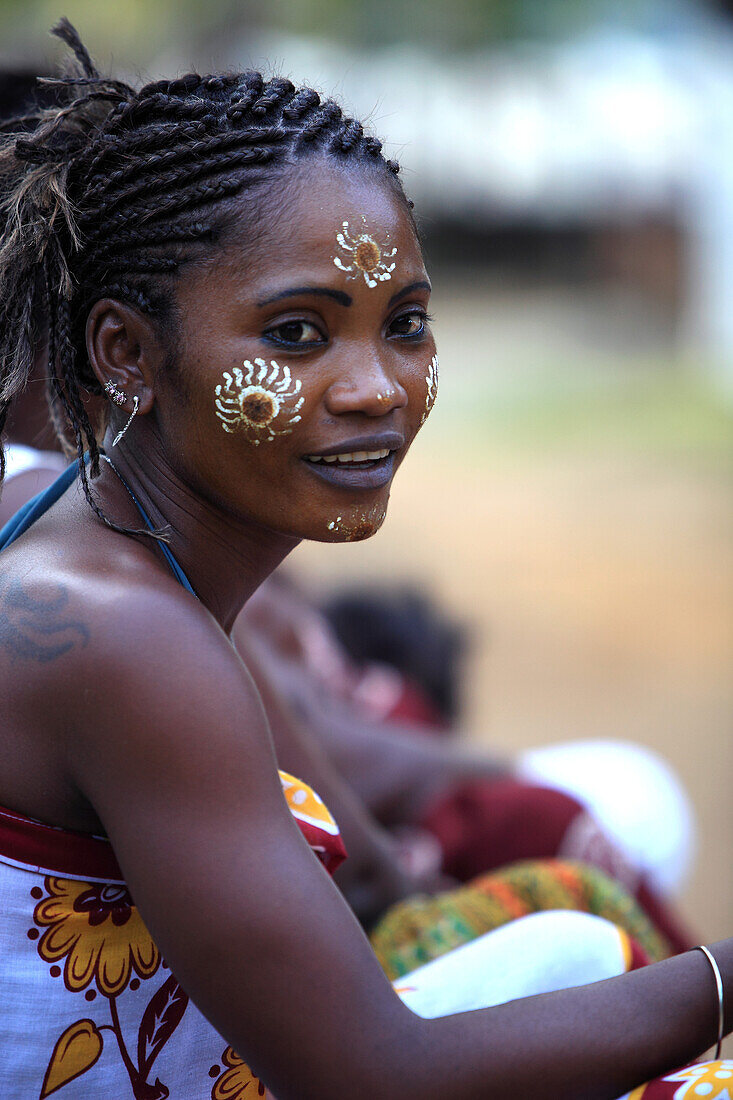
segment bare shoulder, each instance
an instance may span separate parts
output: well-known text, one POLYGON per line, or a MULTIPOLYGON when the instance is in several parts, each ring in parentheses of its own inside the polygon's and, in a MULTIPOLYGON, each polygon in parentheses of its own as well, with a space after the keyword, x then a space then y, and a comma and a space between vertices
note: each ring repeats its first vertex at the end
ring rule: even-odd
POLYGON ((211 749, 225 737, 235 738, 232 715, 236 713, 242 731, 235 751, 242 751, 249 736, 265 771, 274 771, 266 721, 253 683, 222 630, 205 608, 162 568, 150 567, 150 554, 123 537, 108 540, 109 550, 90 554, 86 545, 34 537, 20 540, 0 555, 0 711, 3 715, 3 738, 0 747, 0 801, 20 811, 69 828, 97 831, 105 799, 124 794, 128 782, 143 794, 139 777, 155 754, 166 759, 169 776, 180 762, 182 784, 194 783, 189 770, 197 766, 197 738, 204 737, 211 749))
POLYGON ((48 741, 67 740, 70 758, 91 750, 105 728, 133 746, 138 716, 149 746, 155 736, 164 737, 175 714, 182 733, 181 707, 198 714, 201 722, 221 722, 225 714, 245 714, 247 729, 267 729, 258 696, 242 662, 213 616, 161 566, 132 541, 121 536, 108 539, 109 552, 91 554, 70 545, 54 553, 47 540, 36 539, 11 546, 0 558, 0 678, 22 724, 24 710, 37 726, 48 730, 48 741), (159 716, 152 729, 149 716, 153 714, 159 716))
POLYGON ((188 635, 206 633, 210 644, 220 643, 224 654, 224 638, 212 617, 161 568, 141 565, 139 548, 135 544, 125 545, 121 538, 111 544, 109 555, 96 555, 86 562, 76 546, 49 548, 47 541, 19 542, 0 556, 0 651, 23 675, 23 680, 38 680, 52 685, 56 693, 74 662, 82 658, 88 678, 104 672, 106 667, 123 657, 133 670, 148 655, 168 644, 175 650, 188 635))
POLYGON ((252 788, 248 802, 258 801, 261 788, 280 793, 276 765, 264 710, 254 682, 226 634, 206 608, 165 571, 136 570, 135 560, 109 575, 92 570, 79 583, 73 575, 65 584, 65 609, 70 621, 78 619, 86 634, 62 684, 67 714, 73 719, 64 732, 70 771, 78 788, 94 808, 111 834, 121 827, 125 832, 129 813, 134 808, 139 818, 166 819, 183 801, 194 807, 207 790, 210 804, 222 801, 222 790, 236 776, 242 792, 252 788))

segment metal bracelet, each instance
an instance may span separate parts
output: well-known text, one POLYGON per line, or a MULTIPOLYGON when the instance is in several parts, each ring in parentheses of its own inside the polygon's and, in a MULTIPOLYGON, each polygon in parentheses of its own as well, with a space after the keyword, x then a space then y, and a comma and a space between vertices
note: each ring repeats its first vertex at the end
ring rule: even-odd
POLYGON ((717 1042, 714 1059, 717 1062, 720 1058, 724 1030, 724 993, 722 977, 717 963, 711 951, 705 945, 698 945, 694 949, 703 952, 711 965, 715 979, 718 999, 718 1019, 717 1042))

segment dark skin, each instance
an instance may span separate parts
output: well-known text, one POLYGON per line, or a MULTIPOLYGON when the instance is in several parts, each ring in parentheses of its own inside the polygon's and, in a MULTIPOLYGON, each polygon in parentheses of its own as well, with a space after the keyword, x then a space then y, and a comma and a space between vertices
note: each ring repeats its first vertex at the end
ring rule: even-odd
MULTIPOLYGON (((510 764, 439 739, 416 736, 409 728, 398 723, 372 720, 348 699, 341 699, 320 688, 297 661, 289 661, 270 644, 268 664, 261 663, 261 674, 257 676, 258 684, 268 678, 281 699, 288 701, 297 714, 302 727, 319 742, 333 764, 349 781, 365 807, 387 826, 415 823, 433 800, 453 784, 478 779, 495 780, 511 773, 510 764)), ((246 614, 233 633, 238 646, 245 645, 250 628, 246 614)))
MULTIPOLYGON (((204 268, 182 274, 177 291, 181 325, 176 377, 163 371, 167 351, 148 320, 121 304, 99 301, 90 314, 87 343, 94 371, 140 401, 140 412, 114 460, 155 521, 171 525, 171 546, 201 599, 197 602, 175 582, 155 546, 105 530, 73 489, 5 554, 0 575, 0 707, 4 716, 0 803, 71 829, 106 829, 140 911, 176 974, 203 1012, 281 1100, 365 1098, 428 1100, 519 1095, 609 1100, 647 1078, 699 1055, 714 1038, 716 1009, 709 965, 699 951, 604 983, 427 1022, 415 1016, 395 997, 351 911, 309 850, 283 801, 265 713, 253 682, 226 635, 245 599, 302 538, 329 539, 333 514, 346 515, 358 527, 385 507, 390 485, 350 491, 327 484, 304 465, 303 456, 387 428, 402 437, 397 466, 417 431, 424 404, 426 368, 434 349, 429 333, 407 341, 396 316, 425 309, 424 265, 406 210, 387 186, 317 163, 297 168, 303 187, 246 261, 238 262, 236 227, 227 249, 204 268), (223 371, 255 356, 283 359, 303 380, 303 419, 292 433, 254 449, 242 435, 224 433, 213 409, 213 390, 223 371), (400 261, 391 279, 371 289, 333 266, 335 231, 345 219, 356 225, 363 213, 375 233, 390 235, 400 261), (287 320, 320 329, 322 342, 303 352, 273 349, 268 331, 287 320), (319 286, 352 296, 352 307, 313 293, 263 306, 256 304, 289 286, 319 286)), ((96 487, 100 502, 117 521, 137 526, 140 521, 124 489, 106 465, 96 487)), ((729 941, 715 948, 728 990, 733 989, 733 950, 729 941)))
MULTIPOLYGON (((311 667, 307 647, 312 646, 310 631, 316 631, 321 660, 332 661, 338 669, 348 659, 318 611, 309 605, 297 587, 276 577, 261 587, 239 616, 232 635, 237 646, 243 652, 256 640, 259 648, 266 650, 267 659, 261 658, 254 673, 262 695, 265 681, 271 684, 271 694, 288 703, 297 712, 300 726, 321 743, 333 765, 344 775, 369 811, 387 825, 413 824, 436 798, 457 783, 468 780, 494 780, 512 775, 512 760, 490 754, 472 752, 450 740, 416 737, 413 728, 391 720, 372 720, 347 695, 324 686, 311 667)), ((280 757, 279 736, 273 732, 280 757)), ((266 698, 268 717, 272 708, 266 698)), ((349 676, 345 666, 340 676, 349 676)))

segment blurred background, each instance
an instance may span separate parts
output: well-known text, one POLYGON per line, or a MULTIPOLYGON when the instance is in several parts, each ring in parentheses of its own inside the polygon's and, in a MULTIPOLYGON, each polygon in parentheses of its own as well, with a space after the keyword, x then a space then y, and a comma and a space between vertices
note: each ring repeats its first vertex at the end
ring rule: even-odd
POLYGON ((435 289, 433 310, 441 364, 440 400, 397 481, 388 522, 376 540, 355 547, 305 546, 293 562, 316 596, 362 581, 419 583, 471 632, 472 650, 466 674, 463 722, 471 739, 508 752, 567 739, 606 737, 636 740, 663 752, 684 778, 699 816, 698 857, 682 906, 702 939, 733 932, 733 748, 733 497, 733 4, 701 0, 365 0, 120 0, 0 0, 0 68, 51 72, 61 53, 46 31, 64 13, 76 24, 99 65, 135 81, 189 70, 253 66, 306 81, 366 118, 403 165, 406 188, 415 200, 435 289))

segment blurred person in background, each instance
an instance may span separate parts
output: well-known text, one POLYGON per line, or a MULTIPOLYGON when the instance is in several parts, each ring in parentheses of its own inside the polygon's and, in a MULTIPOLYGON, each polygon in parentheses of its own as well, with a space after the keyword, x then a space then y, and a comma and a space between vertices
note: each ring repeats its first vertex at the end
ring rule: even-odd
MULTIPOLYGON (((58 438, 49 420, 48 409, 45 399, 45 386, 44 355, 41 349, 28 380, 27 386, 10 411, 5 427, 5 477, 0 505, 0 527, 4 524, 28 499, 52 483, 66 465, 58 438)), ((21 120, 15 124, 19 130, 29 127, 22 119, 28 112, 37 110, 41 103, 51 105, 57 97, 52 89, 40 84, 35 73, 25 70, 0 72, 0 123, 12 118, 21 120)))
MULTIPOLYGON (((689 841, 690 803, 669 768, 651 753, 624 743, 582 743, 539 750, 514 760, 463 747, 461 738, 436 736, 436 728, 450 729, 447 713, 438 713, 437 698, 449 700, 453 715, 458 707, 458 631, 421 608, 419 634, 397 625, 399 602, 389 598, 387 613, 378 593, 346 594, 328 601, 332 616, 350 638, 360 633, 359 624, 369 622, 381 645, 377 649, 361 634, 361 654, 393 656, 409 640, 402 664, 413 669, 411 681, 386 662, 356 661, 341 644, 328 621, 290 576, 277 572, 252 597, 236 622, 233 637, 255 675, 271 719, 279 760, 317 786, 323 785, 312 763, 297 756, 287 730, 322 748, 330 764, 354 791, 367 813, 394 838, 386 853, 418 877, 402 879, 402 890, 441 886, 440 874, 463 883, 521 860, 579 861, 604 871, 634 897, 673 952, 685 950, 692 942, 669 903, 684 873, 689 841), (454 653, 452 683, 444 661, 439 692, 431 696, 413 672, 432 663, 414 651, 454 653), (401 636, 386 642, 390 629, 401 636)), ((470 896, 461 892, 436 899, 433 910, 423 899, 398 907, 376 933, 395 958, 403 951, 412 959, 438 954, 446 946, 435 932, 451 905, 473 907, 470 896)), ((365 908, 357 909, 368 924, 383 913, 399 875, 381 872, 362 884, 365 908)), ((573 905, 572 893, 553 880, 556 904, 573 905)), ((516 905, 542 905, 538 893, 514 900, 516 905)), ((488 930, 472 910, 471 934, 488 930)), ((415 598, 405 600, 410 620, 415 614, 415 598)), ((481 919, 498 922, 502 914, 492 912, 481 919)), ((584 885, 574 887, 585 897, 584 885)))

